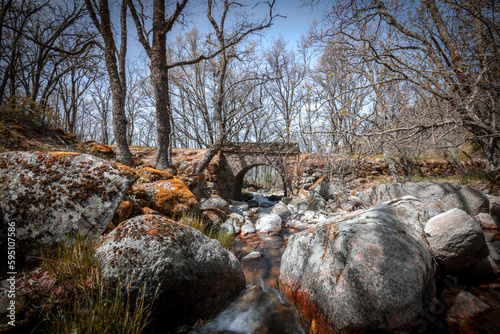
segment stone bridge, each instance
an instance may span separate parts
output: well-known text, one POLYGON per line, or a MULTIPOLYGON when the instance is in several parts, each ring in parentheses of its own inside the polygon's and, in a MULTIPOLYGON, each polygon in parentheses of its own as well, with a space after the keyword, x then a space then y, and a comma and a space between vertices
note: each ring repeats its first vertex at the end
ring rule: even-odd
POLYGON ((254 167, 261 165, 266 165, 275 169, 282 177, 285 196, 292 195, 292 182, 295 176, 295 171, 299 157, 300 152, 298 143, 247 143, 228 143, 224 144, 220 152, 220 159, 221 169, 225 175, 227 182, 231 187, 230 189, 224 189, 222 196, 237 199, 241 196, 241 191, 245 174, 254 167))

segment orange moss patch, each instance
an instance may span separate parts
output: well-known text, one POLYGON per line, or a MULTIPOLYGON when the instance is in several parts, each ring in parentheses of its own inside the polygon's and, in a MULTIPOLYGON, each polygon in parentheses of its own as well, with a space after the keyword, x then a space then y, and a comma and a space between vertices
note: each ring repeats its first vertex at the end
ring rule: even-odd
POLYGON ((152 204, 153 208, 162 214, 172 217, 181 215, 185 213, 199 213, 200 209, 199 204, 195 197, 186 185, 178 179, 174 178, 167 181, 159 181, 154 186, 155 194, 152 200, 152 204))
POLYGON ((81 142, 82 147, 83 146, 88 146, 86 145, 97 143, 97 141, 93 140, 89 140, 81 142))
POLYGON ((142 210, 142 214, 146 215, 147 214, 152 215, 156 214, 157 215, 161 215, 160 213, 152 209, 147 207, 143 207, 142 210))
POLYGON ((109 147, 105 145, 101 144, 94 144, 91 149, 91 153, 96 153, 108 156, 110 156, 114 154, 114 151, 109 147))
POLYGON ((128 173, 136 176, 137 178, 137 174, 135 170, 127 166, 120 164, 118 164, 118 168, 120 171, 128 173))
POLYGON ((119 205, 115 213, 113 220, 115 223, 119 223, 127 219, 132 213, 133 209, 133 205, 131 201, 124 201, 119 204, 119 205))
POLYGON ((61 157, 72 156, 76 156, 81 155, 81 153, 75 152, 57 151, 53 152, 43 152, 41 153, 46 153, 50 155, 61 157))
POLYGON ((163 180, 169 180, 174 178, 174 177, 171 173, 164 171, 163 171, 148 167, 147 167, 140 169, 139 174, 141 178, 142 179, 148 182, 153 182, 163 180))

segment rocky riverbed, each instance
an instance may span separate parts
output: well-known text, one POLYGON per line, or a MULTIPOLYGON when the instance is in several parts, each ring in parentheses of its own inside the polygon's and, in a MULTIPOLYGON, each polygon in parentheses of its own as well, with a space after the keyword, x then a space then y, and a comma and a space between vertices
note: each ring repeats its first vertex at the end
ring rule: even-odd
MULTIPOLYGON (((199 185, 193 177, 188 186, 169 172, 145 168, 134 170, 83 154, 25 152, 0 155, 0 207, 2 222, 0 234, 3 247, 9 221, 17 223, 18 261, 31 267, 38 265, 40 245, 55 245, 68 234, 83 230, 89 236, 101 239, 96 253, 105 263, 103 268, 109 280, 122 280, 132 276, 134 286, 147 285, 146 300, 155 298, 149 331, 153 333, 360 333, 364 332, 495 333, 498 326, 500 243, 498 231, 500 199, 470 187, 444 182, 395 183, 378 185, 363 192, 354 193, 339 180, 324 177, 292 198, 266 198, 249 194, 240 201, 225 200, 218 196, 194 195, 199 185), (236 240, 231 251, 224 250, 220 243, 177 221, 189 214, 199 214, 211 228, 235 235, 236 240)), ((37 269, 19 275, 18 306, 21 332, 30 329, 37 317, 32 288, 42 286, 44 293, 57 290, 58 283, 37 269)), ((8 290, 3 280, 0 313, 7 314, 8 290)))

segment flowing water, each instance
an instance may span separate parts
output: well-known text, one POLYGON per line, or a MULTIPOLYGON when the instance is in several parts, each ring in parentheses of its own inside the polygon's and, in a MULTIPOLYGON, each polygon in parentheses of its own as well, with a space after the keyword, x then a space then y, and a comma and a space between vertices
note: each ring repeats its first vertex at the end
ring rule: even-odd
MULTIPOLYGON (((215 318, 192 332, 198 334, 218 333, 259 334, 281 333, 286 334, 305 334, 306 330, 301 325, 298 310, 287 302, 281 295, 279 291, 278 281, 282 254, 285 250, 289 236, 296 231, 284 228, 281 235, 256 234, 246 237, 236 237, 232 250, 237 258, 241 261, 247 284, 247 288, 239 295, 237 299, 224 308, 215 318), (248 260, 243 258, 252 251, 259 251, 263 257, 248 260)), ((259 209, 260 212, 269 212, 272 208, 259 209)))
MULTIPOLYGON (((232 250, 237 258, 241 261, 248 287, 239 295, 237 299, 229 304, 214 318, 207 323, 191 332, 197 334, 210 334, 214 333, 227 334, 280 334, 303 334, 308 333, 301 321, 298 310, 290 304, 280 295, 278 282, 282 254, 285 250, 289 236, 297 231, 284 228, 281 235, 253 235, 246 237, 237 237, 232 250), (263 254, 261 258, 247 260, 243 258, 252 251, 257 251, 263 254)), ((474 279, 470 280, 465 277, 466 282, 457 282, 457 287, 469 291, 491 307, 491 311, 484 320, 478 329, 478 333, 500 333, 500 285, 497 278, 496 283, 486 283, 474 279)), ((449 329, 443 326, 446 309, 436 312, 429 313, 428 323, 425 329, 420 332, 429 334, 440 333, 450 333, 449 329)), ((484 231, 488 244, 500 243, 500 231, 484 231)), ((450 291, 456 295, 460 290, 446 288, 445 293, 441 294, 447 309, 451 305, 447 300, 446 294, 450 291)), ((259 209, 259 212, 269 212, 271 208, 259 209)))

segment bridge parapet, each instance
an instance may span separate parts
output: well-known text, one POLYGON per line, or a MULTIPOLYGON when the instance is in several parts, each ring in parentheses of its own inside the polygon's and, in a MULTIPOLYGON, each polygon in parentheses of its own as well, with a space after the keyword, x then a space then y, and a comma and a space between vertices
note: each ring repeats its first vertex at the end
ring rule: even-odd
POLYGON ((222 152, 245 153, 255 153, 278 154, 299 154, 300 152, 299 144, 296 142, 291 142, 287 143, 281 142, 229 142, 224 144, 221 149, 222 152))

